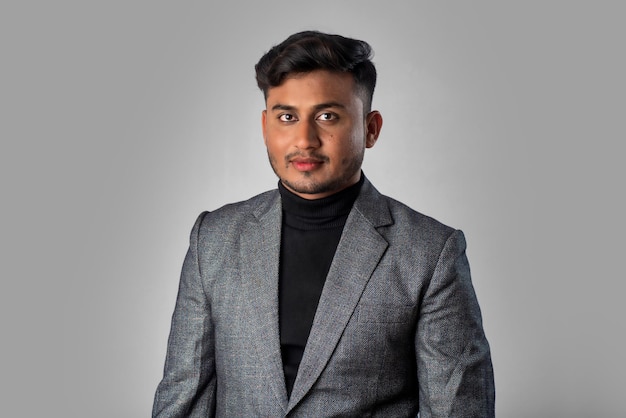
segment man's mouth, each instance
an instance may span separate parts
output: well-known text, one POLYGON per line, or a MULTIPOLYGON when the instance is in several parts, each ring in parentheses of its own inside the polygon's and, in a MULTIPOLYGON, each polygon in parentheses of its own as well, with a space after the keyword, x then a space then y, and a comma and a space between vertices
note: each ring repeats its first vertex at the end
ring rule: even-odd
POLYGON ((320 167, 324 162, 323 160, 315 158, 309 158, 297 157, 290 160, 291 164, 296 170, 304 172, 307 171, 311 171, 316 169, 320 167))

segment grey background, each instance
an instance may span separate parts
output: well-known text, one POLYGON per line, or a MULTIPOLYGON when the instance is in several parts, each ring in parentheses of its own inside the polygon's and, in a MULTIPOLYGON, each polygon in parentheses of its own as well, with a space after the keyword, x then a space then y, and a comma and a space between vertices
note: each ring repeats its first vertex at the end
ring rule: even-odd
POLYGON ((253 65, 268 48, 295 31, 313 28, 365 39, 373 46, 380 77, 373 105, 382 112, 385 122, 378 144, 366 153, 364 170, 379 190, 466 232, 474 281, 493 353, 497 390, 497 410, 499 417, 624 417, 624 244, 625 220, 623 157, 625 100, 624 7, 617 2, 400 2, 349 1, 271 2, 3 2, 0 8, 0 177, 2 196, 0 224, 0 305, 2 326, 0 416, 126 417, 147 416, 162 371, 170 320, 189 231, 198 213, 275 187, 276 180, 267 163, 260 130, 261 95, 254 82, 253 65))

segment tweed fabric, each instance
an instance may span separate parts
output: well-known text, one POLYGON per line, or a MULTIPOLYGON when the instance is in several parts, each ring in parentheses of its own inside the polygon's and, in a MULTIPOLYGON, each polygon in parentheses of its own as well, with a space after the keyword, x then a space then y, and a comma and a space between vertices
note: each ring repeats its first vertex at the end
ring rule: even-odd
POLYGON ((406 417, 419 415, 423 417, 493 417, 495 393, 489 346, 483 332, 480 310, 472 287, 463 234, 380 194, 366 179, 348 218, 327 277, 291 396, 287 398, 281 358, 278 315, 278 279, 281 214, 280 196, 276 190, 200 215, 191 233, 190 246, 183 267, 169 340, 164 376, 156 391, 153 417, 261 416, 320 417, 406 417))

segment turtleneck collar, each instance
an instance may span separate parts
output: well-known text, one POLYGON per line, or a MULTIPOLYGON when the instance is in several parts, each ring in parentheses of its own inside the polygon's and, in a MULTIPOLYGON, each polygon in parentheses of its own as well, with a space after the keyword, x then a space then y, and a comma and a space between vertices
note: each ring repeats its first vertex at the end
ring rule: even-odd
POLYGON ((278 187, 281 196, 283 212, 284 215, 283 220, 286 224, 292 227, 305 230, 333 228, 343 226, 364 182, 364 176, 361 174, 360 180, 353 185, 332 195, 323 198, 311 200, 305 199, 288 190, 279 180, 278 187))

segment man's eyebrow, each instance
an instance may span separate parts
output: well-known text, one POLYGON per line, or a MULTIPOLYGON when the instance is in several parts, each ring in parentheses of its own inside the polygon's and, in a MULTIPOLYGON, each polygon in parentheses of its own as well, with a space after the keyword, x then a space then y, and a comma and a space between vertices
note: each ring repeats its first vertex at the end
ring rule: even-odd
POLYGON ((295 107, 293 106, 281 104, 280 103, 273 106, 272 106, 271 110, 274 111, 282 110, 285 111, 291 111, 295 110, 295 107))
MULTIPOLYGON (((341 108, 345 110, 346 106, 338 102, 327 102, 325 103, 321 103, 314 106, 313 109, 317 111, 320 110, 330 108, 341 108)), ((271 111, 293 111, 297 108, 294 106, 283 104, 278 103, 271 107, 271 111)))
POLYGON ((340 108, 344 109, 347 107, 343 104, 338 102, 329 102, 325 103, 321 103, 317 105, 313 106, 315 110, 320 110, 328 108, 340 108))

